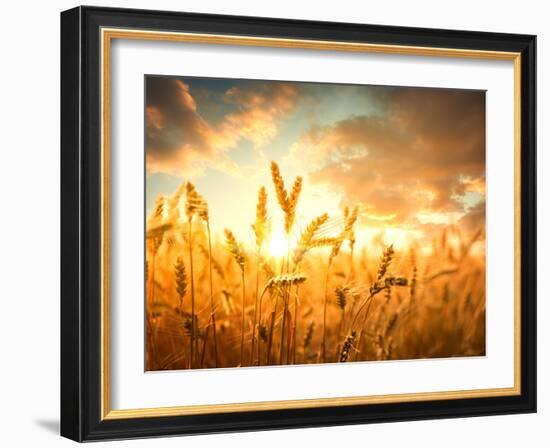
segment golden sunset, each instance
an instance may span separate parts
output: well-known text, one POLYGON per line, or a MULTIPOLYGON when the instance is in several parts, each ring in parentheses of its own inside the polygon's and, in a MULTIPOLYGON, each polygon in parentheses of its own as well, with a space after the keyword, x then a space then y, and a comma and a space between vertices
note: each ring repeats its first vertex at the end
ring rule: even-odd
POLYGON ((146 76, 146 137, 146 370, 163 370, 304 364, 485 355, 485 91, 229 79, 146 76))

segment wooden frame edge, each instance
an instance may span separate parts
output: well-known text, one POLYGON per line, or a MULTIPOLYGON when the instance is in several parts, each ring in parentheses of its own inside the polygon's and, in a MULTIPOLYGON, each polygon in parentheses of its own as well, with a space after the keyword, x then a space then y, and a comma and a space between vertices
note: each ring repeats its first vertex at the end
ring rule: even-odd
POLYGON ((377 44, 311 40, 255 37, 194 33, 150 31, 104 27, 101 31, 101 104, 102 204, 101 246, 102 260, 101 337, 101 420, 111 420, 158 417, 269 410, 300 409, 324 407, 439 400, 510 396, 521 395, 521 267, 518 263, 521 258, 521 53, 464 49, 377 44), (357 52, 485 59, 514 61, 514 144, 515 166, 515 236, 514 251, 515 255, 514 340, 514 386, 509 388, 403 394, 372 396, 242 403, 211 405, 199 405, 153 408, 114 410, 110 408, 110 389, 109 296, 109 244, 104 243, 109 239, 109 193, 110 184, 104 173, 109 173, 110 135, 110 46, 112 39, 123 39, 205 43, 220 45, 233 45, 357 52))

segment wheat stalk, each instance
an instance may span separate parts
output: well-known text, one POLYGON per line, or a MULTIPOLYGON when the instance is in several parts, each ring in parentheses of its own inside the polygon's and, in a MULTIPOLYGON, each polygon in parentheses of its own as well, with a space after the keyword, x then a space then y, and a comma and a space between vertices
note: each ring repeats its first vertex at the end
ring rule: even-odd
MULTIPOLYGON (((211 320, 213 331, 214 352, 215 366, 217 367, 219 361, 218 356, 217 334, 216 313, 215 311, 216 309, 214 301, 213 286, 213 275, 212 271, 213 265, 212 249, 211 236, 210 222, 207 218, 206 222, 207 226, 208 250, 209 270, 209 288, 210 294, 211 316, 211 320)), ((205 341, 205 348, 206 346, 206 339, 205 341)))
POLYGON ((241 330, 241 337, 240 360, 240 365, 243 366, 244 346, 245 318, 245 304, 246 300, 245 277, 245 265, 247 260, 244 252, 233 234, 228 228, 224 230, 227 248, 240 268, 241 272, 242 294, 241 330))
MULTIPOLYGON (((209 242, 209 248, 211 249, 210 235, 209 216, 208 207, 207 203, 204 199, 197 191, 193 183, 187 182, 185 186, 186 197, 185 210, 188 221, 188 237, 189 255, 190 269, 191 291, 191 313, 192 319, 195 319, 195 293, 193 267, 193 232, 192 227, 193 217, 196 215, 201 219, 206 222, 207 226, 209 242)), ((193 331, 191 335, 190 367, 192 368, 194 361, 196 350, 199 347, 193 331)), ((215 335, 215 323, 213 298, 212 283, 211 284, 210 294, 211 298, 211 319, 213 322, 215 335)), ((210 281, 212 278, 212 266, 210 261, 210 281)), ((214 337, 215 352, 217 352, 216 341, 214 337)), ((211 250, 208 258, 211 259, 211 250)))
POLYGON ((168 214, 168 218, 170 222, 175 222, 179 220, 180 214, 180 210, 179 206, 181 198, 184 193, 186 189, 185 182, 179 186, 174 194, 167 200, 168 214))
POLYGON ((213 270, 222 280, 226 277, 225 276, 222 266, 212 255, 211 259, 210 259, 209 250, 202 243, 199 243, 198 246, 199 250, 206 260, 211 260, 213 270))
POLYGON ((338 237, 333 239, 327 267, 326 271, 325 284, 323 315, 322 347, 321 354, 323 364, 326 361, 326 343, 327 321, 328 294, 328 289, 330 270, 332 263, 334 259, 338 254, 341 247, 343 240, 343 236, 338 237))
MULTIPOLYGON (((256 274, 255 300, 254 307, 253 326, 251 340, 251 345, 250 364, 253 364, 255 337, 256 333, 259 289, 260 273, 261 253, 263 244, 267 236, 268 219, 267 216, 267 193, 265 187, 262 186, 258 193, 258 200, 256 210, 256 219, 252 227, 255 235, 257 255, 256 274)), ((258 351, 258 361, 259 363, 260 355, 258 351)))
POLYGON ((351 324, 351 328, 353 328, 355 322, 360 314, 362 309, 366 307, 361 326, 359 330, 357 352, 359 355, 361 346, 364 329, 374 297, 382 291, 390 291, 392 287, 396 286, 400 287, 407 286, 408 282, 407 279, 401 276, 396 276, 398 277, 386 273, 393 259, 395 253, 392 245, 389 245, 384 251, 380 260, 377 271, 377 276, 375 282, 369 287, 369 295, 363 304, 359 307, 351 324))
MULTIPOLYGON (((274 302, 269 334, 267 354, 267 363, 269 364, 271 357, 271 351, 273 338, 274 324, 274 317, 277 313, 277 304, 279 295, 283 295, 285 291, 289 291, 292 286, 298 287, 298 285, 306 281, 307 277, 303 274, 299 273, 290 273, 288 274, 272 275, 267 282, 260 297, 260 316, 261 314, 261 309, 262 299, 265 293, 266 292, 275 290, 277 293, 274 302)), ((285 348, 279 347, 280 351, 279 355, 280 357, 279 363, 282 363, 281 354, 285 348)), ((290 349, 290 343, 287 347, 287 353, 290 349)), ((284 333, 284 326, 281 331, 284 333)), ((295 316, 296 314, 296 308, 295 310, 295 316)), ((296 318, 294 320, 295 323, 296 318)))
MULTIPOLYGON (((312 220, 301 234, 294 252, 293 256, 294 270, 296 270, 307 252, 314 247, 320 247, 323 245, 316 241, 314 245, 314 240, 328 219, 328 214, 325 213, 312 220)), ((296 351, 296 333, 298 322, 298 296, 299 288, 297 285, 294 297, 294 317, 291 334, 292 334, 292 363, 295 363, 296 351)), ((290 344, 288 344, 288 350, 287 352, 290 352, 290 344)), ((287 354, 287 360, 289 357, 288 353, 287 354)))
POLYGON ((294 318, 292 321, 291 337, 292 345, 292 349, 290 343, 288 344, 287 351, 287 360, 290 359, 290 363, 295 364, 296 354, 296 336, 298 316, 299 315, 298 311, 299 301, 298 299, 299 295, 299 284, 297 284, 295 289, 294 298, 294 318))
MULTIPOLYGON (((272 178, 278 201, 284 215, 284 225, 287 241, 287 248, 286 265, 288 269, 290 254, 290 234, 295 220, 297 203, 302 189, 302 178, 298 176, 294 182, 290 195, 287 193, 279 167, 276 162, 271 161, 271 170, 272 178)), ((283 299, 284 307, 282 324, 281 329, 281 338, 279 358, 279 362, 281 365, 284 351, 284 342, 288 310, 288 306, 289 292, 286 288, 283 292, 283 299)))
MULTIPOLYGON (((283 297, 284 301, 283 318, 281 330, 281 337, 279 357, 279 364, 282 364, 284 351, 284 344, 286 325, 290 313, 289 308, 289 296, 293 285, 298 285, 304 281, 306 277, 299 274, 287 274, 280 277, 284 280, 281 284, 283 288, 283 297)), ((287 339, 287 364, 288 362, 288 357, 290 349, 290 333, 287 339)), ((295 309, 296 311, 297 296, 295 296, 295 309)))
MULTIPOLYGON (((268 262, 265 259, 264 260, 260 253, 259 257, 259 265, 264 275, 268 279, 275 277, 275 273, 268 262)), ((272 291, 273 286, 267 282, 259 298, 258 310, 259 322, 259 331, 262 326, 261 322, 262 312, 262 303, 263 297, 267 291, 272 291)), ((260 348, 261 341, 261 337, 258 341, 258 347, 257 351, 258 357, 258 364, 261 365, 261 346, 260 348)), ((264 326, 265 330, 267 335, 267 327, 264 326)), ((266 337, 265 342, 267 342, 267 336, 266 337)))
POLYGON ((345 237, 348 241, 350 246, 350 267, 349 272, 347 277, 351 279, 353 275, 353 258, 354 250, 356 239, 355 231, 354 227, 358 217, 359 208, 356 205, 350 213, 348 206, 344 210, 344 216, 345 220, 344 233, 345 237))
MULTIPOLYGON (((151 240, 152 264, 151 273, 149 281, 148 294, 148 299, 152 307, 156 306, 156 264, 157 254, 164 240, 164 234, 167 227, 163 223, 164 218, 166 211, 167 202, 165 197, 161 195, 156 201, 152 216, 149 221, 149 225, 155 228, 155 232, 150 236, 146 237, 151 240)), ((156 318, 152 318, 148 315, 147 319, 149 323, 150 335, 151 352, 156 355, 155 345, 156 347, 156 318)), ((150 369, 155 370, 157 363, 156 356, 149 356, 150 369)))
MULTIPOLYGON (((185 207, 188 208, 190 213, 195 213, 203 220, 206 225, 207 230, 208 248, 209 272, 209 281, 210 303, 211 312, 210 315, 210 324, 213 330, 213 338, 215 366, 217 366, 218 362, 217 331, 215 305, 213 291, 213 275, 212 271, 213 267, 212 254, 211 233, 208 204, 205 199, 199 194, 191 183, 187 183, 188 199, 188 205, 185 207)), ((206 338, 204 342, 203 354, 201 358, 201 366, 204 358, 204 351, 206 347, 206 338)))
MULTIPOLYGON (((191 292, 191 318, 196 319, 195 310, 195 290, 194 283, 193 260, 193 230, 192 228, 193 218, 196 214, 200 218, 208 223, 209 222, 208 207, 206 202, 198 192, 193 184, 188 181, 185 185, 186 197, 185 210, 188 221, 188 238, 190 272, 191 292)), ((191 340, 190 344, 191 348, 190 353, 190 368, 192 368, 194 363, 197 343, 194 332, 191 332, 190 339, 191 340)))
MULTIPOLYGON (((190 274, 191 296, 191 328, 194 328, 195 310, 195 292, 194 283, 193 260, 193 242, 192 223, 194 214, 196 209, 195 207, 196 193, 195 188, 189 181, 186 185, 186 200, 185 209, 188 221, 188 246, 189 256, 190 274)), ((190 351, 189 368, 192 369, 194 364, 195 344, 195 331, 190 331, 190 351)))

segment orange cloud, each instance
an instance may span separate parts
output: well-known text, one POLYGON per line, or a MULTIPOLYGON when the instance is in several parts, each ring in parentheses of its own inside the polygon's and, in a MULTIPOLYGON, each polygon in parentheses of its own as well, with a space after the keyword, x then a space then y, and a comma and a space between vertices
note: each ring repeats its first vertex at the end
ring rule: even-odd
POLYGON ((461 199, 466 192, 485 193, 485 93, 477 91, 413 88, 394 88, 384 98, 385 107, 379 116, 355 116, 328 126, 312 128, 300 138, 291 151, 293 157, 312 169, 309 176, 312 182, 330 185, 344 193, 346 201, 362 203, 371 216, 393 216, 389 224, 401 224, 414 221, 416 213, 439 213, 466 212, 465 205, 461 199))
POLYGON ((470 233, 474 233, 481 230, 482 234, 481 238, 485 238, 485 230, 486 208, 486 204, 485 200, 481 201, 471 208, 468 211, 459 221, 460 226, 465 229, 470 233))
POLYGON ((255 147, 261 147, 277 135, 280 121, 295 107, 299 92, 296 86, 281 82, 255 83, 250 89, 234 88, 228 90, 224 96, 225 101, 234 105, 236 110, 227 114, 215 125, 206 121, 197 111, 196 103, 188 85, 181 80, 162 77, 148 77, 147 82, 146 97, 146 148, 147 168, 149 172, 163 172, 180 175, 184 172, 187 177, 199 173, 207 165, 212 166, 224 171, 236 172, 240 169, 230 158, 228 152, 238 144, 241 139, 251 141, 255 147))

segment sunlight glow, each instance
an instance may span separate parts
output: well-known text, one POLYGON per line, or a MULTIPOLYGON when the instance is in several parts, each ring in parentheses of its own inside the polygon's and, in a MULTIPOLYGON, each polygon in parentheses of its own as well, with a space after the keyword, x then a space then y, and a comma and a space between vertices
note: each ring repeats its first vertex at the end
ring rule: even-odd
POLYGON ((268 248, 270 255, 276 258, 281 258, 285 256, 288 246, 286 237, 283 231, 274 231, 269 241, 268 248))

